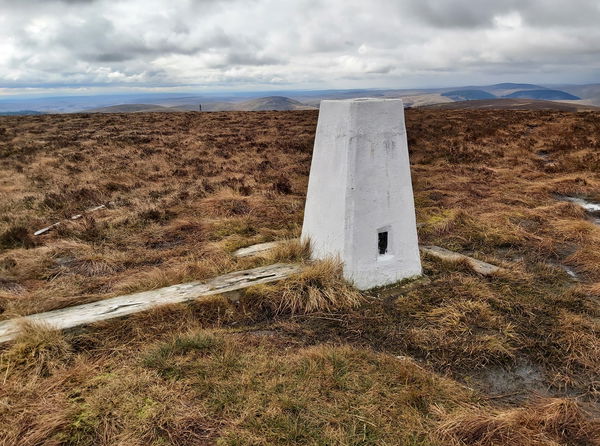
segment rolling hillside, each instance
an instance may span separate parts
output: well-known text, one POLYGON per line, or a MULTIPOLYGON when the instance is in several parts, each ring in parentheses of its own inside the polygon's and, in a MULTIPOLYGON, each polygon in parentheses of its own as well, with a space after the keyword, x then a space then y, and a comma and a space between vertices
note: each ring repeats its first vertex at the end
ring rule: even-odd
POLYGON ((91 113, 128 113, 151 112, 177 112, 186 111, 185 109, 176 107, 168 107, 152 104, 119 104, 121 105, 116 105, 91 109, 85 111, 91 113))
POLYGON ((301 110, 310 110, 318 108, 290 98, 282 96, 269 96, 237 102, 210 102, 202 104, 202 111, 278 111, 301 110))
POLYGON ((492 94, 497 97, 502 97, 511 94, 515 92, 526 90, 540 90, 546 88, 539 85, 524 83, 500 83, 492 85, 480 87, 479 88, 492 94))
MULTIPOLYGON (((416 107, 471 100, 491 100, 495 98, 556 100, 566 102, 572 102, 578 106, 600 106, 600 84, 578 85, 560 85, 544 86, 526 83, 500 83, 486 86, 465 86, 442 88, 418 89, 372 89, 301 91, 290 90, 274 93, 262 92, 248 93, 238 92, 218 94, 214 93, 198 94, 188 93, 168 94, 108 95, 27 99, 21 98, 0 98, 0 113, 23 114, 23 110, 46 113, 72 113, 76 112, 111 113, 198 111, 201 104, 202 111, 262 111, 305 110, 318 109, 320 100, 365 97, 402 98, 406 107, 416 107)), ((498 108, 504 108, 507 103, 500 103, 498 108)))
POLYGON ((555 86, 558 88, 569 93, 580 97, 585 100, 591 104, 600 106, 600 84, 590 84, 586 85, 567 85, 555 86))
POLYGON ((262 98, 254 99, 236 104, 236 109, 242 111, 274 111, 297 110, 305 110, 314 109, 314 107, 306 105, 296 100, 281 96, 271 96, 262 98))
POLYGON ((455 90, 448 92, 442 94, 442 96, 448 97, 455 101, 478 100, 488 99, 492 99, 497 96, 483 90, 455 90))
POLYGON ((598 111, 600 108, 588 105, 582 105, 575 103, 570 103, 549 101, 528 99, 512 98, 497 98, 497 99, 462 101, 440 104, 427 105, 425 108, 430 108, 452 110, 483 110, 487 109, 508 110, 551 110, 575 112, 582 111, 598 111))
POLYGON ((552 100, 577 100, 581 99, 581 98, 560 90, 544 89, 537 89, 533 90, 525 90, 514 92, 503 97, 508 98, 520 98, 529 99, 552 100))
POLYGON ((37 115, 44 114, 43 112, 32 110, 19 110, 17 111, 0 111, 0 116, 13 116, 32 115, 37 115))
POLYGON ((97 108, 86 110, 86 112, 97 113, 128 113, 151 112, 177 112, 198 111, 201 104, 203 111, 277 111, 300 110, 309 110, 317 108, 304 104, 296 100, 281 96, 270 96, 238 102, 213 102, 203 103, 197 99, 197 102, 178 106, 170 106, 151 104, 123 104, 97 108))

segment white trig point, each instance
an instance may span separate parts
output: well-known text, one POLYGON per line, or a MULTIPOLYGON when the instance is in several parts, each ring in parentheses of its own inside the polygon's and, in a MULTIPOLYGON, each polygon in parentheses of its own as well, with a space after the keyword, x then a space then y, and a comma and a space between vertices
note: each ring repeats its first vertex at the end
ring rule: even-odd
POLYGON ((328 100, 321 102, 309 180, 302 234, 302 239, 310 239, 313 259, 337 257, 343 262, 344 277, 361 290, 391 284, 405 278, 420 275, 421 271, 404 115, 403 102, 399 99, 368 99, 328 100))

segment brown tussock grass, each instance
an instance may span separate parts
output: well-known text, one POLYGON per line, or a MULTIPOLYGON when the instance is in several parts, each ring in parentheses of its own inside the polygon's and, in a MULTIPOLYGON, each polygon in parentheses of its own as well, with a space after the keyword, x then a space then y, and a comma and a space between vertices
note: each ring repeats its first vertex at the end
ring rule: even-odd
POLYGON ((204 200, 201 208, 208 216, 217 218, 222 217, 230 217, 250 214, 252 210, 252 204, 249 198, 230 188, 222 188, 211 197, 204 200))
MULTIPOLYGON (((334 260, 325 260, 312 263, 306 266, 304 270, 288 279, 274 285, 258 285, 245 289, 244 300, 250 306, 257 306, 270 309, 276 314, 299 314, 317 312, 332 312, 357 307, 364 299, 361 294, 347 283, 343 278, 341 264, 334 260)), ((299 248, 295 247, 293 253, 297 254, 299 248)), ((289 247, 284 252, 289 254, 289 247)))
POLYGON ((267 252, 265 256, 266 260, 271 263, 276 263, 280 262, 285 263, 305 263, 310 260, 311 250, 310 240, 301 241, 300 239, 296 238, 294 239, 290 239, 284 240, 277 244, 275 248, 267 252))
POLYGON ((579 314, 572 313, 567 311, 562 311, 558 320, 558 324, 557 331, 559 335, 557 341, 561 345, 561 349, 564 353, 564 364, 566 369, 585 373, 585 376, 594 377, 600 382, 600 345, 600 320, 597 318, 591 319, 579 314))
POLYGON ((38 376, 47 376, 59 367, 64 366, 71 357, 71 347, 61 332, 44 324, 28 321, 22 321, 19 325, 19 333, 8 349, 0 353, 2 360, 2 370, 7 374, 17 372, 26 372, 38 376))
POLYGON ((10 298, 11 314, 35 312, 63 306, 66 298, 80 296, 83 303, 91 294, 97 298, 112 296, 116 290, 133 288, 132 277, 148 275, 151 287, 170 281, 158 277, 153 268, 171 269, 170 276, 188 276, 173 270, 197 269, 193 264, 210 252, 207 242, 221 242, 232 246, 294 236, 296 226, 301 222, 302 198, 313 135, 313 113, 289 114, 282 122, 271 113, 223 120, 224 114, 202 116, 200 120, 191 114, 176 115, 168 124, 155 115, 135 116, 55 117, 49 120, 18 121, 9 119, 1 128, 11 127, 0 141, 2 153, 0 168, 12 182, 0 187, 0 212, 4 218, 0 223, 0 253, 0 269, 4 258, 11 259, 5 273, 27 290, 18 302, 10 298), (111 203, 107 208, 75 221, 68 218, 91 207, 111 203), (39 237, 32 237, 33 231, 59 221, 62 225, 39 237), (57 274, 63 277, 60 289, 51 284, 57 274), (67 244, 78 244, 69 252, 59 252, 67 244), (43 261, 42 250, 48 250, 47 262, 43 261))
MULTIPOLYGON (((587 244, 587 243, 565 260, 567 262, 583 272, 587 273, 588 277, 595 278, 600 275, 600 253, 596 248, 595 244, 587 244)), ((596 231, 600 232, 595 228, 596 231)))
POLYGON ((69 427, 72 413, 67 396, 57 391, 55 387, 49 391, 25 391, 19 388, 20 400, 12 399, 10 408, 0 408, 0 417, 4 422, 0 424, 0 445, 5 446, 19 445, 28 446, 34 446, 42 444, 60 444, 60 439, 69 427))
POLYGON ((600 420, 596 418, 574 399, 564 398, 544 398, 522 408, 484 411, 481 407, 466 408, 448 416, 437 429, 436 434, 444 441, 460 445, 464 444, 482 446, 504 445, 527 446, 556 446, 562 444, 572 444, 593 446, 600 444, 600 420))
POLYGON ((514 326, 494 311, 487 301, 459 300, 437 306, 421 316, 426 322, 423 326, 410 329, 408 333, 412 342, 431 354, 436 355, 437 360, 449 364, 461 363, 461 366, 482 367, 491 362, 508 362, 514 359, 517 350, 516 343, 517 334, 514 326))
POLYGON ((85 351, 89 356, 99 360, 111 356, 122 358, 130 358, 132 351, 138 351, 147 349, 149 345, 158 342, 166 342, 174 336, 196 331, 205 328, 217 328, 242 321, 239 312, 235 305, 222 295, 206 296, 196 301, 184 303, 159 306, 148 311, 131 315, 126 319, 126 323, 121 320, 109 320, 96 323, 79 331, 72 341, 73 345, 79 350, 85 351))
POLYGON ((589 295, 594 297, 596 298, 600 298, 600 281, 599 283, 595 283, 584 286, 584 292, 588 293, 589 295))
MULTIPOLYGON (((493 424, 501 413, 531 409, 520 403, 533 387, 509 380, 518 395, 509 407, 483 405, 449 379, 441 388, 434 371, 465 380, 486 392, 481 376, 500 367, 509 375, 521 359, 540 372, 541 386, 551 395, 577 394, 597 405, 597 311, 600 239, 580 206, 557 201, 556 193, 600 201, 599 156, 600 114, 538 111, 444 111, 410 109, 406 119, 421 244, 441 246, 506 267, 510 274, 484 278, 461 266, 422 259, 426 278, 389 291, 383 300, 369 299, 356 306, 334 269, 259 290, 236 305, 223 297, 106 322, 69 335, 70 352, 41 374, 23 364, 0 377, 0 444, 215 444, 451 444, 432 435, 437 422, 451 421, 457 407, 477 407, 481 416, 493 424), (226 334, 222 346, 213 350, 177 349, 155 368, 144 366, 144 355, 168 344, 178 345, 205 327, 232 327, 247 334, 226 334), (427 366, 417 373, 393 361, 396 355, 410 355, 427 366), (569 264, 578 275, 578 283, 561 268, 569 264)), ((229 254, 238 247, 299 236, 317 112, 266 113, 200 113, 120 115, 64 115, 0 118, 0 176, 10 179, 0 185, 0 235, 8 234, 0 251, 0 318, 42 311, 190 280, 202 280, 228 271, 255 267, 271 261, 304 261, 303 247, 285 247, 271 259, 235 259, 229 254), (68 222, 29 243, 31 232, 106 201, 114 204, 86 219, 68 222)), ((523 432, 559 443, 543 425, 533 423, 523 432)))
POLYGON ((167 264, 160 267, 156 267, 134 275, 128 279, 123 281, 115 287, 115 293, 127 294, 145 290, 156 289, 181 283, 206 280, 231 271, 235 268, 235 262, 228 256, 224 252, 219 255, 211 255, 206 258, 194 259, 182 265, 178 264, 171 265, 167 264))
POLYGON ((146 356, 146 366, 168 379, 177 375, 181 381, 190 378, 199 385, 194 389, 204 395, 203 410, 210 414, 217 414, 225 422, 219 433, 219 441, 225 444, 236 444, 241 437, 253 444, 311 444, 320 441, 327 444, 344 444, 360 442, 366 444, 419 438, 430 423, 420 411, 435 402, 444 404, 468 397, 468 393, 444 378, 432 377, 425 371, 408 362, 391 360, 384 355, 347 346, 317 346, 305 348, 287 348, 279 355, 273 355, 276 343, 239 336, 222 337, 224 333, 195 335, 189 333, 163 344, 146 356), (196 379, 185 358, 193 357, 203 372, 200 380, 196 379), (167 363, 159 359, 172 354, 173 360, 167 363), (353 403, 349 406, 342 402, 351 397, 353 403), (395 425, 388 422, 396 419, 395 425))

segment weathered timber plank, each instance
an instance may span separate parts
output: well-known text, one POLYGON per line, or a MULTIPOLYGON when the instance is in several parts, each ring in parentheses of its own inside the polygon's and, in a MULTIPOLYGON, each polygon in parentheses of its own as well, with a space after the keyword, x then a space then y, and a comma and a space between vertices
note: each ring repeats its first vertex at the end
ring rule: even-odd
POLYGON ((206 282, 193 282, 175 285, 159 289, 111 298, 95 302, 27 316, 0 322, 0 343, 6 342, 15 338, 18 334, 20 322, 24 320, 44 323, 58 329, 66 329, 129 315, 167 304, 180 303, 211 295, 226 293, 248 287, 252 285, 277 281, 288 277, 302 270, 302 265, 286 264, 276 264, 268 266, 235 272, 214 278, 206 282))
POLYGON ((60 222, 58 222, 34 232, 33 236, 38 236, 43 234, 60 225, 60 222))
POLYGON ((282 241, 275 241, 273 242, 269 242, 252 245, 247 247, 238 249, 232 254, 236 257, 247 257, 256 255, 267 252, 273 249, 284 242, 282 241))
MULTIPOLYGON (((85 215, 89 213, 96 212, 96 211, 106 209, 106 205, 102 204, 85 210, 83 214, 77 214, 72 216, 67 220, 77 220, 81 218, 85 215)), ((61 225, 61 221, 53 224, 34 232, 34 236, 42 235, 51 230, 61 225)), ((114 205, 114 203, 110 201, 109 205, 114 205)), ((67 221, 66 219, 62 221, 67 221)))
POLYGON ((461 254, 436 246, 421 246, 420 248, 422 252, 442 260, 453 262, 466 261, 471 268, 476 272, 483 275, 489 275, 494 274, 502 270, 501 268, 465 255, 461 254))

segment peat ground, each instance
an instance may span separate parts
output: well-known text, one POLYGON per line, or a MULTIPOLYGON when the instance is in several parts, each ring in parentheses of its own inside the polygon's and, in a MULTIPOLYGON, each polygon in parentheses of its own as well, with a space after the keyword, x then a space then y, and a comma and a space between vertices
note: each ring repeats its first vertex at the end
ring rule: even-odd
MULTIPOLYGON (((296 280, 250 288, 236 305, 219 296, 195 305, 171 307, 65 334, 28 326, 18 341, 2 348, 0 366, 0 444, 138 445, 245 444, 501 444, 514 445, 599 444, 598 399, 600 388, 600 229, 594 216, 565 196, 600 204, 600 112, 410 109, 406 115, 420 244, 441 246, 503 267, 506 271, 490 278, 478 275, 465 266, 423 257, 424 278, 360 295, 341 283, 335 265, 317 265, 296 280)), ((269 259, 235 259, 230 252, 240 247, 299 235, 317 111, 255 112, 19 116, 0 118, 0 319, 5 319, 127 293, 155 288, 267 263, 269 259), (61 224, 39 237, 33 232, 57 222, 61 224), (104 204, 106 208, 85 215, 84 210, 104 204)), ((273 260, 303 260, 306 250, 292 246, 274 254, 273 260)))

